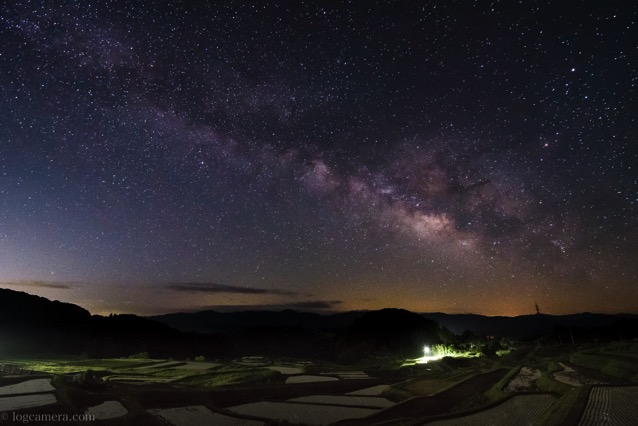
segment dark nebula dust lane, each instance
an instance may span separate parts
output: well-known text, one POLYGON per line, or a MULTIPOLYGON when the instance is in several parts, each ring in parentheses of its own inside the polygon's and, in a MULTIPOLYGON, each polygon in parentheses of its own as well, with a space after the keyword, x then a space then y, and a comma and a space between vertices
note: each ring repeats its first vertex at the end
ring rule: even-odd
POLYGON ((533 314, 535 301, 546 313, 599 312, 635 312, 638 292, 638 153, 636 113, 638 5, 623 1, 574 5, 495 1, 457 2, 151 2, 49 2, 11 1, 0 8, 0 285, 79 304, 95 313, 126 312, 145 314, 237 306, 307 309, 319 311, 400 307, 416 311, 472 312, 491 315, 533 314))

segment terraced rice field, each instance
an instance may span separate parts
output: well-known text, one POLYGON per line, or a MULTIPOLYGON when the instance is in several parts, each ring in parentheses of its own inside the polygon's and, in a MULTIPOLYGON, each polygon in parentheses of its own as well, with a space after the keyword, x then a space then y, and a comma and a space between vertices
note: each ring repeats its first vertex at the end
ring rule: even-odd
POLYGON ((621 425, 632 426, 638 424, 638 386, 632 386, 630 387, 593 387, 589 395, 589 399, 579 424, 581 426, 614 425, 621 425))
POLYGON ((43 406, 53 404, 57 402, 57 399, 55 395, 51 393, 46 393, 42 394, 37 394, 17 396, 8 396, 0 398, 0 412, 3 412, 21 409, 43 406))
POLYGON ((85 411, 85 414, 93 415, 95 419, 99 420, 103 420, 117 418, 124 416, 128 414, 128 410, 118 401, 105 401, 105 402, 96 406, 90 407, 85 411))
POLYGON ((0 387, 0 412, 29 408, 53 404, 57 402, 57 398, 53 392, 56 390, 51 384, 51 379, 34 379, 19 383, 0 387))
POLYGON ((314 395, 310 396, 307 396, 290 399, 289 402, 296 402, 318 404, 347 406, 377 408, 385 408, 394 405, 394 403, 384 398, 372 396, 337 395, 314 395))
POLYGON ((604 382, 588 378, 578 372, 569 366, 561 362, 558 363, 564 370, 554 373, 554 378, 558 381, 573 386, 578 387, 582 386, 586 384, 605 384, 604 382))
MULTIPOLYGON (((205 424, 254 426, 283 423, 317 425, 331 424, 358 425, 406 420, 417 422, 431 421, 438 425, 506 424, 511 425, 537 424, 549 409, 556 410, 557 395, 533 393, 516 394, 498 405, 475 412, 484 403, 476 398, 506 377, 507 370, 502 368, 482 373, 473 368, 445 371, 441 369, 408 379, 395 377, 391 387, 389 378, 369 377, 366 372, 330 364, 325 367, 283 359, 273 360, 260 357, 253 357, 219 363, 165 360, 148 360, 137 362, 123 359, 62 362, 44 361, 42 371, 66 374, 66 384, 52 386, 51 379, 24 377, 23 382, 16 383, 16 377, 6 380, 10 385, 0 387, 0 412, 23 409, 65 402, 64 389, 74 386, 71 380, 87 369, 106 371, 101 376, 111 390, 122 394, 112 394, 109 401, 90 399, 95 404, 84 411, 98 419, 131 424, 138 419, 139 411, 143 410, 163 424, 178 426, 205 424), (184 395, 193 395, 167 403, 160 389, 173 384, 194 386, 184 390, 184 395), (134 388, 131 384, 155 384, 135 392, 143 396, 141 405, 121 398, 134 388), (204 389, 239 383, 250 390, 247 396, 242 389, 204 389), (203 398, 199 391, 214 394, 214 399, 203 398), (126 401, 126 407, 117 400, 126 401), (361 383, 356 379, 369 379, 361 383)), ((635 425, 638 414, 638 386, 594 386, 579 423, 585 426, 603 424, 635 425)), ((508 392, 534 392, 542 371, 524 365, 503 387, 508 392)), ((604 377, 560 362, 562 370, 554 373, 555 379, 573 386, 597 384, 604 377)), ((580 410, 570 415, 580 416, 580 410)), ((579 410, 584 402, 579 399, 579 410)))
POLYGON ((108 377, 108 382, 118 382, 132 384, 162 383, 169 383, 182 377, 179 376, 171 378, 167 378, 147 376, 134 376, 118 375, 108 377))
POLYGON ((237 361, 236 359, 235 363, 243 365, 252 366, 261 366, 268 365, 269 363, 270 362, 263 357, 259 356, 253 356, 249 357, 244 357, 237 361))
POLYGON ((287 384, 304 383, 323 382, 338 381, 339 379, 335 377, 326 376, 308 375, 302 375, 298 376, 291 376, 286 379, 285 383, 287 384))
POLYGON ((279 372, 285 375, 291 375, 286 380, 286 384, 297 383, 303 383, 322 382, 343 380, 364 379, 370 379, 369 375, 362 371, 328 371, 322 372, 318 375, 305 375, 301 374, 304 370, 303 366, 283 366, 273 365, 265 367, 265 368, 279 372))
POLYGON ((385 398, 377 396, 390 386, 384 385, 360 389, 345 395, 312 395, 292 398, 285 401, 272 401, 268 400, 244 404, 228 408, 228 410, 240 414, 258 417, 269 421, 297 423, 312 425, 323 425, 332 424, 342 420, 364 418, 381 410, 395 405, 395 403, 385 398))
POLYGON ((511 398, 498 406, 473 414, 467 416, 432 422, 427 425, 449 426, 504 425, 528 425, 537 424, 544 412, 556 399, 554 396, 546 394, 534 394, 530 395, 518 395, 511 398))
POLYGON ((51 384, 51 378, 44 378, 40 379, 29 380, 19 383, 11 385, 0 387, 0 395, 11 395, 24 394, 35 393, 52 392, 56 390, 51 384))
POLYGON ((350 392, 346 395, 351 395, 372 396, 377 396, 390 389, 390 385, 383 384, 385 385, 379 385, 351 392, 350 392))
POLYGON ((202 362, 186 362, 186 363, 172 368, 176 369, 180 369, 193 370, 197 371, 206 370, 218 367, 222 365, 218 363, 202 362))
POLYGON ((330 372, 322 372, 321 375, 332 376, 337 376, 342 379, 365 379, 369 378, 368 374, 362 371, 334 371, 330 372))
POLYGON ((273 420, 277 422, 282 422, 299 423, 311 425, 328 425, 345 419, 366 417, 377 412, 377 409, 371 408, 365 408, 301 403, 261 401, 255 403, 245 404, 229 408, 230 411, 245 415, 256 416, 273 420))
POLYGON ((143 369, 164 368, 171 368, 182 364, 182 362, 169 360, 170 361, 163 361, 148 365, 145 364, 140 366, 135 366, 130 369, 143 369))
POLYGON ((304 369, 300 367, 294 366, 277 365, 273 365, 264 367, 270 370, 279 372, 284 375, 289 375, 302 374, 304 371, 304 369))
POLYGON ((171 425, 178 426, 207 425, 224 426, 264 426, 264 422, 228 416, 213 412, 205 406, 189 406, 185 407, 162 409, 152 409, 146 410, 151 414, 161 419, 171 425))

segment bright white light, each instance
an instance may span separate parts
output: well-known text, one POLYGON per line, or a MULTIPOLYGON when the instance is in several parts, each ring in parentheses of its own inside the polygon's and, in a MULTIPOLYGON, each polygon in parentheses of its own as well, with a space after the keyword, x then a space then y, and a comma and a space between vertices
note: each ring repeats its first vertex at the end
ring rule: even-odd
POLYGON ((443 345, 435 345, 433 348, 429 345, 424 345, 424 356, 419 358, 406 360, 403 364, 405 366, 419 364, 426 364, 431 361, 436 361, 446 357, 464 358, 477 357, 479 354, 467 352, 459 352, 455 351, 450 348, 443 345))
POLYGON ((432 349, 429 345, 425 345, 424 348, 424 356, 415 360, 416 363, 421 364, 425 364, 429 362, 430 361, 438 360, 444 357, 444 353, 433 353, 432 349))
POLYGON ((438 355, 426 355, 422 357, 415 360, 417 364, 425 364, 429 362, 430 361, 434 361, 442 359, 445 355, 441 354, 436 354, 438 355))

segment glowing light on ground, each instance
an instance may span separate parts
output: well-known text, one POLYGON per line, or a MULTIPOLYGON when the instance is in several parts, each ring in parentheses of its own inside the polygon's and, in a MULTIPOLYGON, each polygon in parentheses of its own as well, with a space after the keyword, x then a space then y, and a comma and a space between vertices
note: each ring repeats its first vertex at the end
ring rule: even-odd
POLYGON ((403 362, 402 366, 408 366, 418 364, 426 364, 432 361, 437 361, 446 357, 463 358, 471 358, 480 356, 480 353, 468 352, 459 352, 443 345, 436 345, 433 347, 426 345, 424 347, 423 356, 415 359, 409 359, 403 362))

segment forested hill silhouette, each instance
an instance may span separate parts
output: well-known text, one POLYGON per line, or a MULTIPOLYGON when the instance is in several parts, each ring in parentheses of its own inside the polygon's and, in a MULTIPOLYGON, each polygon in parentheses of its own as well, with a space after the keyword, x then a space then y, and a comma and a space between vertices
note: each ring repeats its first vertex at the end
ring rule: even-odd
POLYGON ((638 315, 632 314, 601 314, 585 312, 567 315, 557 315, 535 314, 512 317, 495 316, 491 317, 473 314, 456 314, 434 313, 423 314, 423 316, 437 322, 457 334, 469 331, 477 335, 486 335, 521 340, 527 340, 534 339, 555 334, 556 326, 572 330, 572 335, 576 329, 579 335, 587 339, 596 338, 608 340, 619 338, 619 331, 621 338, 633 338, 638 337, 638 315))
POLYGON ((364 315, 367 311, 356 311, 328 314, 321 314, 309 312, 301 312, 289 309, 280 311, 262 310, 251 310, 231 312, 220 312, 213 310, 208 310, 190 313, 175 313, 149 317, 149 318, 167 325, 181 331, 210 334, 211 333, 226 333, 249 328, 260 327, 286 327, 295 326, 328 332, 332 332, 346 328, 358 318, 364 315))
POLYGON ((45 298, 7 289, 0 289, 0 355, 7 356, 74 354, 85 354, 97 357, 122 356, 142 352, 155 351, 163 354, 179 350, 184 339, 181 333, 163 324, 145 318, 132 315, 93 316, 86 310, 74 304, 52 301, 45 298))
POLYGON ((441 342, 449 332, 434 321, 425 318, 421 315, 401 309, 388 308, 377 311, 368 312, 355 320, 337 341, 336 348, 336 357, 342 361, 356 361, 369 354, 379 354, 413 358, 422 356, 424 344, 432 345, 441 342))
MULTIPOLYGON (((582 313, 567 315, 557 315, 535 314, 512 317, 496 316, 492 317, 470 314, 422 313, 422 317, 436 322, 455 334, 460 335, 467 331, 479 336, 503 337, 518 340, 528 340, 550 335, 556 326, 576 328, 584 330, 600 330, 605 337, 604 327, 608 328, 624 319, 626 325, 638 321, 638 314, 610 314, 582 313)), ((335 332, 346 329, 356 320, 365 315, 367 311, 356 311, 328 314, 301 312, 291 310, 277 311, 255 311, 220 312, 211 310, 189 313, 177 313, 148 317, 181 331, 213 334, 233 332, 239 330, 256 327, 283 327, 293 325, 304 328, 320 330, 326 332, 335 332)))
POLYGON ((291 311, 255 311, 224 313, 210 311, 166 315, 148 318, 130 315, 97 316, 78 306, 7 289, 0 289, 0 356, 85 355, 91 357, 118 357, 141 353, 160 358, 184 358, 202 355, 209 357, 259 355, 330 357, 346 361, 374 352, 408 357, 418 354, 424 344, 450 339, 449 330, 458 335, 470 333, 476 336, 508 337, 515 339, 543 339, 549 342, 564 343, 638 338, 638 315, 609 315, 588 313, 560 316, 538 314, 516 317, 486 317, 478 315, 418 314, 399 309, 388 309, 366 312, 361 311, 332 314, 322 314, 291 311))
POLYGON ((51 301, 43 297, 35 296, 27 293, 14 291, 7 289, 0 289, 0 323, 4 327, 18 327, 30 325, 51 325, 75 327, 91 320, 91 316, 90 312, 76 305, 57 301, 51 301))

